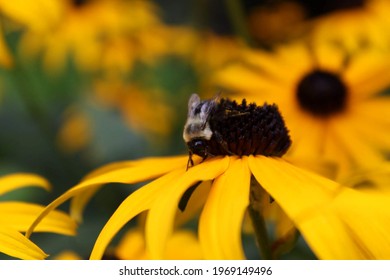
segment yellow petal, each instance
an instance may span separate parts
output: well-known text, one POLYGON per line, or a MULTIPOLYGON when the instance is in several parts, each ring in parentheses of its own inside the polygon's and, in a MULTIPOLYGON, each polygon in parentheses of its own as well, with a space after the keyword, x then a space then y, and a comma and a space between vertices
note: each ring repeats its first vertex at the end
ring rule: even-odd
POLYGON ((241 159, 234 159, 232 158, 228 169, 215 180, 210 191, 209 196, 200 217, 199 226, 199 237, 205 259, 244 259, 245 257, 242 246, 241 239, 241 231, 244 214, 249 203, 250 174, 246 156, 241 159))
POLYGON ((50 188, 50 185, 48 181, 42 177, 34 174, 26 173, 14 173, 16 174, 12 174, 4 176, 0 178, 0 195, 4 194, 11 191, 21 188, 31 186, 35 186, 43 188, 47 190, 51 189, 50 188))
POLYGON ((302 222, 298 226, 306 241, 318 258, 323 259, 367 259, 369 256, 365 249, 359 248, 359 244, 349 235, 354 231, 347 231, 345 225, 338 215, 338 213, 330 209, 321 211, 323 212, 302 222))
MULTIPOLYGON (((78 195, 83 195, 86 191, 95 190, 100 185, 110 183, 136 183, 145 180, 147 180, 165 173, 173 169, 178 166, 182 166, 185 169, 187 157, 175 157, 171 158, 167 158, 145 159, 137 161, 138 165, 116 169, 109 168, 109 172, 104 172, 90 178, 88 178, 77 185, 73 187, 49 204, 35 220, 27 231, 25 236, 29 237, 34 229, 47 214, 69 199, 78 195)), ((84 206, 81 202, 86 204, 87 200, 83 198, 80 203, 80 205, 76 204, 72 210, 75 217, 80 217, 84 206)))
POLYGON ((344 179, 343 184, 352 188, 355 188, 366 193, 370 193, 382 195, 390 195, 390 190, 389 186, 390 180, 390 161, 385 161, 366 169, 359 169, 354 172, 349 174, 349 176, 344 179))
POLYGON ((360 117, 366 119, 375 124, 386 126, 386 130, 388 130, 390 119, 390 113, 388 109, 390 105, 390 100, 389 96, 380 96, 382 97, 377 97, 354 104, 353 111, 354 117, 356 114, 356 118, 360 117))
MULTIPOLYGON (((44 208, 43 206, 29 203, 19 202, 0 202, 0 225, 4 225, 17 231, 25 232, 38 215, 44 208)), ((74 235, 76 230, 76 224, 69 216, 64 213, 60 211, 53 211, 48 214, 47 218, 38 225, 35 231, 44 232, 52 232, 62 234, 70 235, 74 235)))
POLYGON ((52 27, 55 22, 59 19, 62 11, 63 6, 60 2, 48 0, 35 0, 34 3, 29 1, 21 0, 12 0, 14 1, 0 0, 0 8, 2 12, 13 19, 26 25, 30 28, 35 29, 41 29, 48 28, 52 27))
POLYGON ((205 203, 207 199, 212 184, 211 181, 205 181, 198 186, 191 195, 189 200, 185 208, 185 211, 181 211, 180 208, 176 213, 175 222, 175 226, 177 227, 182 225, 192 219, 199 214, 205 203))
MULTIPOLYGON (((78 195, 83 195, 90 196, 92 191, 96 191, 96 188, 103 184, 112 183, 125 183, 129 184, 147 180, 165 173, 177 166, 181 166, 185 169, 187 157, 174 157, 170 158, 152 158, 133 161, 141 166, 133 166, 116 169, 109 167, 107 172, 100 171, 96 172, 96 176, 92 175, 77 185, 67 191, 48 205, 30 226, 25 235, 29 237, 35 228, 48 213, 69 199, 78 195)), ((74 217, 80 217, 83 209, 88 200, 84 197, 80 200, 80 204, 73 204, 74 209, 72 210, 74 217)))
POLYGON ((313 49, 315 56, 313 58, 317 64, 317 67, 337 74, 337 73, 342 71, 343 67, 343 63, 345 59, 345 51, 342 49, 332 44, 317 44, 313 49))
POLYGON ((257 94, 266 94, 270 93, 275 86, 274 84, 269 82, 269 77, 264 77, 259 69, 252 69, 243 65, 237 65, 239 64, 227 67, 221 71, 218 72, 214 79, 215 83, 219 85, 224 88, 228 88, 230 90, 236 90, 242 92, 253 92, 257 94))
POLYGON ((20 233, 16 231, 2 227, 0 230, 0 252, 7 254, 7 255, 21 259, 32 260, 41 260, 46 258, 47 256, 42 250, 31 241, 24 236, 20 233))
POLYGON ((304 233, 304 237, 318 257, 322 259, 390 259, 390 212, 388 207, 390 200, 389 196, 381 194, 345 188, 329 206, 321 210, 313 217, 300 224, 300 230, 304 233))
POLYGON ((92 198, 96 192, 100 190, 103 186, 102 185, 98 185, 96 186, 92 186, 84 191, 80 192, 77 196, 75 196, 71 199, 70 208, 70 215, 73 219, 79 223, 83 222, 82 214, 85 208, 88 203, 92 198))
MULTIPOLYGON (((184 168, 189 156, 176 156, 178 157, 154 158, 149 158, 137 160, 119 162, 108 164, 95 170, 88 174, 82 182, 83 183, 93 182, 93 178, 103 178, 102 176, 107 177, 103 183, 117 182, 128 183, 134 183, 151 179, 172 170, 182 166, 184 168), (117 180, 121 177, 120 181, 117 180)), ((99 190, 101 186, 98 185, 78 195, 72 199, 70 211, 72 217, 77 221, 81 221, 82 212, 88 202, 95 192, 99 190)))
POLYGON ((146 220, 146 237, 148 250, 152 259, 162 259, 166 247, 167 241, 173 229, 173 224, 179 201, 185 191, 197 182, 202 181, 212 180, 225 171, 229 164, 229 157, 221 158, 214 158, 200 164, 196 165, 178 176, 174 184, 168 185, 164 187, 165 189, 162 196, 153 203, 146 220))
POLYGON ((390 228, 390 212, 388 206, 390 202, 390 197, 380 192, 360 191, 340 186, 336 183, 309 172, 300 169, 290 165, 282 160, 262 157, 250 157, 250 168, 256 178, 266 191, 270 193, 298 228, 311 248, 320 259, 370 259, 379 258, 386 259, 390 258, 390 240, 389 236, 390 228))
POLYGON ((351 97, 354 100, 363 100, 374 95, 378 94, 386 89, 390 82, 390 78, 388 74, 389 70, 389 65, 381 52, 372 52, 370 53, 364 53, 354 56, 351 60, 352 65, 350 65, 345 73, 345 78, 348 85, 351 85, 352 92, 351 97))
POLYGON ((348 123, 349 128, 357 132, 355 133, 366 142, 379 149, 390 150, 390 137, 386 137, 390 134, 390 116, 389 112, 390 104, 390 98, 376 98, 369 101, 361 102, 353 107, 351 114, 355 114, 344 123, 348 123))
MULTIPOLYGON (((249 157, 249 165, 252 172, 256 179, 260 184, 275 200, 294 223, 298 227, 310 246, 317 255, 322 256, 319 252, 335 250, 342 250, 347 247, 337 248, 329 243, 333 238, 337 238, 337 230, 334 230, 335 227, 343 228, 339 220, 335 217, 323 215, 324 209, 333 202, 332 201, 337 194, 338 187, 336 183, 304 170, 298 168, 279 158, 268 158, 261 156, 249 157)), ((343 235, 339 239, 344 241, 346 246, 354 246, 350 242, 349 236, 340 230, 343 235)), ((328 254, 334 254, 333 251, 328 254)))
POLYGON ((369 142, 363 140, 360 134, 359 134, 350 126, 348 121, 340 122, 334 125, 333 126, 333 131, 334 133, 340 141, 344 150, 348 151, 348 153, 353 160, 361 167, 369 167, 381 162, 385 161, 385 155, 376 147, 369 142))
POLYGON ((351 231, 353 237, 358 243, 359 248, 367 248, 369 259, 390 259, 390 197, 380 192, 376 193, 351 189, 346 189, 338 198, 335 202, 335 207, 338 211, 347 228, 351 231))
POLYGON ((321 207, 329 204, 337 194, 340 188, 339 184, 330 180, 305 170, 296 167, 280 158, 274 158, 261 156, 251 157, 249 159, 249 165, 252 172, 256 179, 260 184, 275 200, 295 223, 300 219, 304 219, 312 215, 321 207))
POLYGON ((102 256, 106 248, 112 239, 125 224, 137 215, 146 210, 149 210, 155 200, 160 198, 167 186, 174 183, 178 176, 183 173, 183 170, 175 170, 161 177, 142 187, 126 198, 116 210, 105 225, 98 237, 96 241, 90 257, 90 259, 101 259, 102 256))

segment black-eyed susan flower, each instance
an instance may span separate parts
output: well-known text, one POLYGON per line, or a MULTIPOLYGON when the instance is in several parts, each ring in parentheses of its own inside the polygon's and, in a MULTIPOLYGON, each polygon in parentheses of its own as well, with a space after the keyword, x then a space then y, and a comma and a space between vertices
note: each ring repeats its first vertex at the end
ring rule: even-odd
POLYGON ((349 52, 345 49, 333 44, 324 43, 311 45, 300 42, 279 48, 275 53, 267 53, 259 51, 248 52, 244 63, 232 65, 216 75, 216 83, 222 87, 231 90, 240 96, 244 95, 251 100, 264 100, 278 105, 291 132, 293 145, 288 153, 295 157, 323 159, 336 165, 338 176, 342 177, 355 168, 367 168, 384 160, 385 156, 383 151, 390 151, 389 132, 389 96, 380 94, 390 85, 389 66, 388 60, 383 53, 370 49, 365 49, 358 52, 349 52))
MULTIPOLYGON (((16 258, 25 259, 44 259, 47 255, 36 245, 24 236, 21 232, 25 232, 36 217, 44 208, 43 206, 36 204, 18 201, 0 201, 0 252, 16 258)), ((12 191, 29 186, 35 186, 43 188, 47 190, 50 188, 48 182, 43 178, 34 174, 24 173, 18 173, 7 175, 0 178, 0 196, 12 191)), ((76 223, 70 217, 64 213, 59 211, 54 211, 49 214, 48 219, 37 227, 35 231, 42 232, 50 232, 71 235, 75 234, 76 223)))
POLYGON ((284 213, 283 221, 289 220, 280 229, 280 234, 290 235, 292 225, 296 227, 319 258, 328 259, 342 259, 389 258, 389 223, 390 213, 387 208, 382 208, 389 198, 375 194, 367 197, 355 190, 344 187, 333 181, 297 167, 281 158, 291 144, 288 131, 276 106, 248 104, 244 101, 240 104, 226 99, 201 101, 194 94, 189 103, 189 118, 185 127, 186 140, 192 154, 200 155, 204 159, 196 158, 193 162, 186 156, 143 159, 110 164, 91 173, 86 178, 48 205, 27 232, 27 237, 44 217, 59 205, 73 196, 71 214, 79 221, 84 207, 93 194, 104 184, 112 182, 130 184, 146 181, 150 182, 136 190, 122 202, 102 230, 91 253, 90 259, 101 259, 112 239, 126 223, 142 213, 146 213, 145 230, 145 245, 148 256, 152 259, 162 259, 177 222, 199 213, 198 235, 203 257, 207 259, 245 259, 241 236, 244 216, 248 209, 265 259, 275 257, 275 247, 264 226, 263 213, 270 207, 278 206, 284 213), (373 205, 378 197, 380 203, 367 211, 361 205, 373 205), (204 114, 208 115, 203 126, 204 114), (380 220, 374 219, 378 213, 380 220), (195 131, 201 132, 197 137, 195 131))

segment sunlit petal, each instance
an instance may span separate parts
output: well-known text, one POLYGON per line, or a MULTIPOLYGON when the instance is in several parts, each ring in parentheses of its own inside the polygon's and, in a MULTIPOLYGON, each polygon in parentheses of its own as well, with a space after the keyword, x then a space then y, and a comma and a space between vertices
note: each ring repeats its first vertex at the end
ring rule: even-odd
POLYGON ((164 187, 164 195, 153 203, 153 206, 150 210, 147 218, 146 227, 146 240, 151 259, 161 259, 165 250, 165 245, 172 231, 175 214, 176 213, 179 201, 186 189, 188 188, 197 182, 211 180, 218 177, 222 173, 225 171, 229 164, 229 157, 221 158, 216 158, 212 159, 191 168, 186 172, 178 176, 174 184, 168 185, 164 187))
POLYGON ((47 256, 42 250, 31 241, 24 236, 20 233, 14 230, 3 227, 0 230, 0 251, 10 256, 22 259, 31 260, 41 260, 46 258, 47 256))
POLYGON ((299 224, 299 228, 310 247, 317 256, 321 259, 368 259, 372 257, 366 248, 358 248, 364 246, 352 238, 353 231, 347 231, 344 222, 340 218, 337 212, 333 211, 329 208, 324 211, 323 207, 321 213, 310 218, 299 224))
POLYGON ((148 210, 156 199, 159 199, 164 191, 166 186, 174 183, 177 177, 186 170, 176 170, 165 175, 142 187, 126 198, 116 210, 104 227, 100 233, 96 241, 90 257, 90 259, 101 259, 102 256, 107 246, 118 231, 129 221, 137 215, 144 211, 148 210))
POLYGON ((216 83, 221 84, 225 87, 228 87, 229 89, 238 90, 246 92, 250 92, 263 93, 268 95, 270 92, 274 92, 273 88, 277 88, 277 84, 273 84, 266 81, 270 78, 262 75, 261 70, 257 69, 249 69, 243 65, 236 65, 225 68, 223 71, 217 73, 216 77, 214 78, 216 83), (240 77, 240 79, 232 79, 232 77, 240 77))
MULTIPOLYGON (((17 231, 25 232, 38 215, 44 208, 43 206, 35 204, 20 202, 0 202, 0 225, 12 228, 17 231)), ((67 215, 60 211, 53 211, 48 214, 47 218, 40 223, 35 230, 38 232, 50 232, 69 235, 75 235, 77 224, 67 215)))
POLYGON ((296 167, 280 158, 270 158, 262 156, 249 157, 249 165, 252 172, 256 179, 260 184, 275 200, 294 222, 304 219, 312 215, 322 206, 328 205, 338 193, 340 186, 335 182, 305 170, 296 167))
POLYGON ((21 188, 33 186, 40 187, 45 189, 48 190, 50 189, 50 185, 48 181, 42 177, 34 174, 26 173, 15 173, 17 174, 12 174, 1 177, 0 178, 0 195, 4 194, 11 191, 21 188))
POLYGON ((175 226, 177 227, 184 224, 199 214, 205 203, 212 185, 212 181, 205 181, 199 185, 191 195, 191 196, 185 208, 185 211, 181 211, 180 208, 176 213, 175 222, 175 226))
POLYGON ((389 236, 388 238, 390 213, 388 209, 389 197, 380 192, 364 191, 359 191, 340 186, 336 183, 309 172, 301 170, 297 174, 297 168, 280 159, 252 157, 249 162, 251 170, 258 181, 272 196, 291 219, 298 228, 313 251, 322 259, 362 259, 389 258, 388 252, 389 236), (270 173, 279 174, 277 177, 269 176, 270 173))
POLYGON ((346 189, 338 198, 335 202, 335 208, 337 208, 340 217, 344 222, 347 228, 350 230, 352 238, 357 239, 360 249, 364 243, 368 250, 370 259, 390 259, 390 219, 389 196, 385 195, 381 192, 373 193, 351 189, 346 189))
MULTIPOLYGON (((155 158, 140 160, 140 164, 136 166, 127 167, 119 169, 109 169, 110 171, 88 178, 67 191, 48 205, 37 218, 26 232, 26 236, 29 237, 34 229, 47 214, 66 201, 71 198, 82 194, 86 191, 94 190, 100 185, 110 183, 135 183, 153 178, 163 174, 179 166, 182 166, 184 171, 188 157, 174 157, 176 158, 169 158, 174 160, 170 163, 169 159, 153 159, 155 158)), ((82 213, 80 213, 85 205, 81 203, 86 203, 88 200, 84 198, 80 199, 80 205, 76 204, 73 209, 75 217, 80 217, 82 213)), ((92 194, 88 193, 86 194, 89 196, 92 194)))
POLYGON ((385 156, 378 148, 373 145, 370 145, 370 141, 366 141, 350 126, 348 122, 339 123, 333 126, 333 132, 339 140, 344 150, 348 151, 348 153, 353 160, 361 167, 367 167, 372 166, 376 164, 385 160, 385 156))
MULTIPOLYGON (((96 178, 100 179, 105 177, 103 184, 115 182, 122 183, 134 183, 154 178, 178 167, 185 166, 189 156, 178 156, 176 157, 154 158, 149 158, 137 160, 112 163, 99 168, 87 175, 81 184, 92 182, 96 178)), ((82 193, 80 193, 72 199, 70 211, 72 217, 78 221, 82 221, 82 212, 88 202, 95 192, 99 190, 101 186, 97 185, 82 193)))
POLYGON ((203 251, 206 259, 241 259, 245 258, 241 241, 241 231, 244 214, 249 203, 249 194, 250 174, 246 157, 239 159, 232 159, 229 168, 222 175, 215 179, 200 218, 199 227, 199 237, 203 251))

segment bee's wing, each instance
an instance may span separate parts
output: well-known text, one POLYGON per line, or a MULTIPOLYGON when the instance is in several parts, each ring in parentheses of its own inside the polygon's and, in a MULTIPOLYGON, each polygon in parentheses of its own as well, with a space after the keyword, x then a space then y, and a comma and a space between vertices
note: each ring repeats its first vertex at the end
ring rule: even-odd
POLYGON ((219 99, 219 96, 207 101, 202 105, 200 114, 200 118, 202 121, 202 129, 204 129, 206 127, 207 123, 209 120, 218 103, 219 99))
POLYGON ((188 116, 193 116, 196 108, 199 104, 200 102, 200 98, 198 94, 194 93, 190 96, 190 98, 188 102, 188 116))

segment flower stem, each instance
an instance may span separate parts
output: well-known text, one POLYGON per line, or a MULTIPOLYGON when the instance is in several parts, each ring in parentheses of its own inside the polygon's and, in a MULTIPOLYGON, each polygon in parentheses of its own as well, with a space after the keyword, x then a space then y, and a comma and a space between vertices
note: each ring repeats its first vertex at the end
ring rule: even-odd
POLYGON ((247 23, 246 25, 245 13, 242 4, 240 0, 225 0, 225 5, 232 25, 235 33, 240 37, 249 45, 253 45, 253 41, 248 30, 247 23))
POLYGON ((254 229, 256 241, 258 247, 262 258, 266 260, 273 259, 271 249, 270 243, 267 230, 266 223, 262 214, 263 212, 263 205, 262 200, 264 191, 256 180, 252 176, 251 180, 250 193, 250 203, 248 207, 248 212, 254 229))

